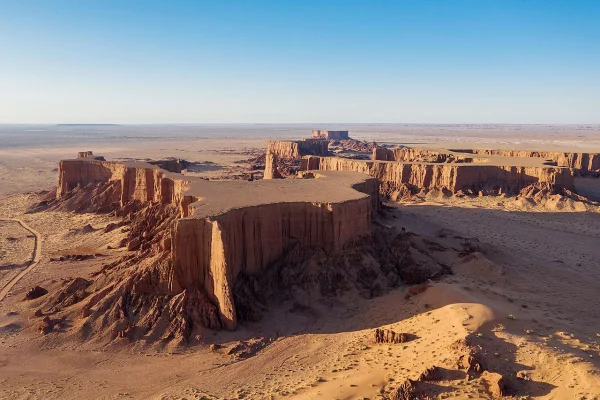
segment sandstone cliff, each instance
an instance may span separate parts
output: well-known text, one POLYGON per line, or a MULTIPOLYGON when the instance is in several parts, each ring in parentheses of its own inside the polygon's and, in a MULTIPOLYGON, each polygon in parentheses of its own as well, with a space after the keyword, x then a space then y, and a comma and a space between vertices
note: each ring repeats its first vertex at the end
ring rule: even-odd
POLYGON ((591 172, 600 173, 600 154, 596 153, 559 152, 543 151, 500 150, 486 150, 476 149, 474 150, 454 150, 461 152, 485 155, 494 155, 512 157, 536 157, 547 160, 551 160, 557 163, 557 166, 576 169, 584 173, 591 172))
POLYGON ((208 181, 167 172, 151 164, 138 162, 124 163, 78 159, 60 161, 57 200, 70 201, 76 199, 87 203, 90 193, 97 194, 100 187, 105 197, 103 204, 115 204, 123 214, 151 206, 139 232, 140 236, 131 238, 128 247, 145 251, 166 252, 169 258, 160 257, 163 267, 155 265, 150 267, 155 273, 143 273, 141 278, 131 284, 136 291, 148 294, 175 296, 185 292, 188 299, 205 296, 215 306, 220 326, 230 329, 237 327, 236 309, 232 289, 240 273, 255 274, 282 257, 285 252, 293 246, 319 248, 326 252, 338 251, 347 243, 371 232, 371 212, 378 207, 376 180, 363 175, 341 172, 319 174, 312 179, 302 179, 279 181, 264 180, 251 182, 229 181, 208 181), (149 220, 161 222, 166 218, 162 214, 178 209, 177 214, 170 224, 170 235, 166 237, 147 224, 149 220), (156 203, 164 208, 155 208, 156 203))
POLYGON ((183 195, 189 181, 182 175, 174 175, 153 165, 145 163, 129 162, 124 163, 100 161, 91 159, 80 159, 73 160, 63 160, 59 162, 57 198, 61 198, 77 187, 84 187, 90 185, 112 183, 116 185, 118 191, 106 202, 118 202, 122 207, 130 201, 153 202, 181 206, 181 216, 187 215, 187 204, 194 201, 195 197, 183 195))
POLYGON ((283 178, 283 177, 278 169, 278 163, 277 156, 273 153, 267 152, 265 156, 265 167, 263 177, 263 179, 279 179, 283 178))
POLYGON ((305 139, 300 141, 269 141, 265 158, 265 167, 263 179, 278 179, 297 174, 302 156, 311 155, 324 156, 328 155, 328 142, 325 140, 305 139))
POLYGON ((328 140, 312 139, 304 139, 299 141, 269 141, 267 147, 267 152, 275 155, 280 159, 298 159, 306 155, 326 156, 328 153, 328 140))
POLYGON ((409 163, 378 161, 367 161, 330 157, 307 157, 302 165, 307 168, 331 171, 350 171, 368 174, 378 179, 385 194, 388 195, 405 185, 419 189, 444 189, 453 192, 461 190, 467 192, 492 191, 498 193, 517 193, 526 186, 535 183, 548 183, 558 188, 572 190, 574 186, 573 175, 569 169, 554 167, 516 167, 469 164, 427 163, 409 163))
POLYGON ((378 147, 373 149, 371 159, 381 161, 412 162, 441 163, 483 163, 489 161, 484 158, 475 158, 464 154, 456 154, 449 151, 444 151, 430 150, 410 147, 392 148, 382 148, 378 147))
POLYGON ((447 161, 450 154, 441 152, 408 147, 394 148, 383 148, 379 147, 374 149, 373 148, 372 160, 404 162, 420 162, 443 163, 447 161))

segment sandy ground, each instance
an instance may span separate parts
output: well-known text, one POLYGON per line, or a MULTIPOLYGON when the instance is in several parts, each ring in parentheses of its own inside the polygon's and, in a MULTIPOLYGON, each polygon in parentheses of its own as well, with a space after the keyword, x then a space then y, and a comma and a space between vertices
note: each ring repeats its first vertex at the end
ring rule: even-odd
POLYGON ((182 141, 157 140, 148 142, 140 141, 134 144, 128 143, 112 142, 82 147, 22 147, 11 149, 0 149, 0 198, 8 195, 50 188, 56 186, 57 180, 58 162, 62 159, 75 158, 78 151, 92 150, 95 155, 101 155, 109 159, 159 159, 169 157, 179 158, 194 162, 210 162, 215 164, 194 175, 210 177, 221 174, 225 171, 240 167, 235 161, 245 160, 251 157, 247 152, 266 148, 266 139, 199 139, 182 141))
MULTIPOLYGON (((290 313, 292 304, 275 305, 260 323, 242 325, 236 332, 207 332, 197 346, 159 351, 130 346, 110 350, 85 343, 59 341, 60 331, 43 337, 36 331, 40 320, 33 315, 40 301, 23 301, 23 294, 35 284, 54 289, 65 279, 88 275, 125 254, 123 249, 110 249, 124 234, 117 230, 105 235, 101 229, 113 221, 109 216, 60 212, 25 213, 28 205, 39 201, 39 196, 33 193, 0 198, 0 217, 21 219, 42 235, 43 247, 39 265, 20 280, 0 304, 0 398, 29 399, 65 398, 240 399, 378 399, 384 386, 415 377, 432 364, 444 368, 444 379, 429 386, 437 398, 484 399, 491 398, 479 380, 466 381, 464 372, 456 371, 453 344, 465 336, 482 348, 489 368, 502 373, 509 383, 511 399, 600 399, 600 297, 597 290, 600 279, 599 213, 594 209, 583 210, 530 207, 513 199, 497 197, 467 198, 435 198, 407 204, 392 204, 381 223, 403 227, 448 247, 456 246, 459 237, 478 238, 481 251, 461 259, 447 257, 455 275, 445 277, 422 294, 406 300, 404 287, 368 301, 352 291, 341 297, 311 304, 311 312, 290 313), (374 329, 383 327, 416 335, 416 340, 401 344, 375 344, 372 339, 374 329), (247 360, 228 355, 228 351, 237 341, 265 338, 267 345, 247 360), (57 262, 49 259, 70 254, 99 254, 91 260, 57 262), (521 370, 531 371, 531 381, 517 380, 514 375, 521 370), (220 344, 223 348, 211 351, 210 344, 220 344)), ((52 150, 22 150, 17 154, 1 154, 1 195, 50 187, 56 179, 52 172, 57 158, 70 157, 80 148, 69 148, 57 153, 52 150), (36 159, 45 166, 15 167, 14 161, 26 155, 36 159)), ((241 141, 188 142, 169 145, 157 143, 126 149, 108 146, 88 149, 112 157, 141 157, 172 156, 201 161, 212 161, 225 166, 248 156, 214 151, 229 148, 262 147, 264 139, 241 141)), ((0 227, 0 279, 4 282, 25 267, 32 256, 34 242, 27 232, 13 222, 1 222, 0 227)), ((598 193, 597 180, 577 182, 586 191, 598 193)))
MULTIPOLYGON (((454 199, 395 205, 383 222, 397 225, 451 246, 453 236, 476 237, 481 241, 482 253, 463 261, 450 260, 455 273, 418 296, 405 301, 403 288, 369 301, 352 294, 314 305, 311 314, 292 314, 288 303, 274 308, 260 324, 247 324, 237 331, 207 335, 203 345, 163 352, 135 350, 131 348, 109 351, 79 343, 59 343, 52 334, 42 338, 36 331, 35 302, 21 301, 25 290, 38 283, 51 288, 64 278, 82 276, 117 258, 123 250, 106 250, 106 246, 119 240, 119 231, 104 236, 99 229, 87 232, 83 227, 101 228, 111 221, 105 216, 59 212, 20 215, 24 220, 44 235, 44 252, 39 266, 15 285, 9 297, 0 304, 0 398, 254 398, 343 399, 374 398, 391 381, 415 378, 428 366, 437 365, 451 371, 456 360, 450 346, 458 339, 469 336, 481 345, 494 369, 508 378, 514 395, 557 399, 590 398, 600 395, 599 365, 600 299, 597 294, 599 248, 597 244, 600 213, 568 213, 504 211, 492 198, 454 199), (226 352, 233 342, 260 337, 269 338, 269 344, 251 358, 240 361, 226 352), (416 335, 419 339, 399 345, 375 344, 372 340, 373 328, 384 327, 416 335), (106 254, 98 259, 79 262, 50 262, 50 256, 101 251, 106 254), (518 370, 532 370, 532 382, 518 381, 513 377, 518 370), (208 345, 214 343, 223 344, 223 350, 211 351, 208 345)), ((440 398, 490 398, 478 380, 466 382, 464 374, 455 370, 433 388, 440 398)), ((17 196, 0 201, 0 212, 19 214, 35 195, 17 196)))
POLYGON ((18 274, 20 270, 24 269, 30 261, 34 245, 34 238, 32 238, 30 233, 15 221, 7 220, 0 220, 0 236, 2 239, 0 242, 0 288, 4 287, 11 279, 18 274))

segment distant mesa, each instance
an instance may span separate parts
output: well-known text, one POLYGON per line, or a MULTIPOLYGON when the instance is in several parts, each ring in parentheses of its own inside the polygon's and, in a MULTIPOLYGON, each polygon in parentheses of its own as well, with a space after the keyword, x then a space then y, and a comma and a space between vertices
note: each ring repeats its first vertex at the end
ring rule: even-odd
POLYGON ((104 157, 102 156, 94 156, 92 151, 81 151, 83 152, 78 152, 77 158, 87 158, 96 160, 105 161, 104 157))
POLYGON ((312 138, 318 139, 335 140, 349 140, 349 132, 347 131, 320 130, 319 130, 312 130, 312 138))
MULTIPOLYGON (((555 165, 550 165, 540 157, 540 163, 529 162, 513 153, 509 153, 514 164, 493 163, 490 159, 490 152, 433 150, 405 147, 383 147, 373 143, 360 142, 349 138, 348 131, 328 131, 314 130, 311 138, 300 141, 270 141, 267 148, 264 179, 273 179, 293 176, 299 172, 308 170, 357 172, 369 175, 377 179, 379 183, 380 193, 384 198, 393 199, 410 194, 433 190, 451 194, 461 192, 468 194, 517 194, 525 188, 533 184, 547 185, 558 190, 574 191, 574 175, 571 167, 597 168, 598 160, 597 155, 557 155, 543 154, 558 161, 555 165), (327 150, 319 142, 326 142, 329 146, 327 150), (331 139, 343 137, 348 139, 331 139)), ((537 153, 517 154, 522 157, 535 157, 537 153)))
POLYGON ((86 127, 101 126, 122 126, 119 124, 58 124, 55 126, 62 127, 75 127, 82 126, 86 127))

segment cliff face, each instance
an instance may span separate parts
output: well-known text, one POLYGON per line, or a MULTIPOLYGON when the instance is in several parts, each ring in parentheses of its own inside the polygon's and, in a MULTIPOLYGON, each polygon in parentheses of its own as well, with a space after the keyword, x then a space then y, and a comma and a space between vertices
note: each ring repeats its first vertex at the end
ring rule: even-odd
POLYGON ((536 151, 504 150, 486 150, 477 149, 473 150, 457 150, 475 154, 504 156, 513 157, 536 157, 549 160, 556 162, 558 166, 571 168, 579 170, 583 172, 600 172, 600 154, 596 153, 578 153, 558 152, 536 151))
POLYGON ((380 161, 411 162, 442 163, 481 163, 487 161, 485 158, 474 158, 467 155, 455 154, 455 153, 407 147, 401 148, 374 148, 370 159, 380 161))
POLYGON ((573 190, 574 186, 573 176, 570 169, 550 167, 517 167, 462 164, 442 164, 408 163, 377 161, 365 161, 331 157, 309 157, 303 164, 319 170, 336 171, 350 171, 368 174, 378 179, 386 190, 397 190, 404 184, 417 188, 429 188, 445 189, 455 192, 459 190, 477 192, 481 190, 507 193, 517 193, 525 187, 533 183, 548 183, 554 185, 558 188, 573 190))
POLYGON ((175 178, 168 172, 146 163, 125 163, 80 159, 75 160, 62 160, 59 164, 59 174, 57 194, 57 198, 61 198, 70 191, 77 187, 82 187, 92 184, 115 182, 119 183, 120 191, 113 200, 122 206, 131 201, 152 202, 177 205, 181 206, 181 216, 187 216, 187 204, 195 200, 193 196, 187 197, 183 194, 189 183, 182 174, 175 178))
POLYGON ((299 148, 299 142, 295 141, 268 141, 267 148, 267 154, 272 154, 280 158, 289 158, 287 159, 296 158, 300 158, 301 156, 299 148))
POLYGON ((338 204, 308 203, 283 203, 265 205, 242 209, 235 209, 211 219, 201 219, 189 218, 177 220, 173 227, 173 249, 174 271, 172 292, 177 293, 188 287, 201 286, 218 308, 221 321, 227 329, 235 329, 237 320, 232 287, 241 272, 255 274, 282 257, 285 251, 295 245, 318 247, 328 252, 338 250, 349 240, 370 232, 371 205, 367 199, 338 204))
POLYGON ((405 162, 420 162, 443 163, 447 161, 449 157, 449 154, 441 152, 429 150, 425 150, 416 148, 402 147, 404 148, 374 148, 371 160, 405 162))
POLYGON ((265 156, 265 171, 264 169, 263 179, 282 179, 283 177, 279 171, 277 165, 277 157, 274 153, 267 152, 265 156))
MULTIPOLYGON (((169 205, 179 209, 179 216, 170 223, 170 240, 159 245, 170 254, 170 267, 146 276, 153 276, 149 282, 137 283, 135 287, 154 287, 156 294, 176 296, 184 292, 200 290, 216 306, 221 326, 234 330, 238 322, 232 288, 241 272, 255 274, 282 257, 293 246, 318 248, 328 252, 340 250, 346 243, 370 232, 372 211, 377 207, 377 181, 367 176, 339 172, 320 175, 311 179, 245 182, 231 181, 211 182, 168 172, 147 163, 129 163, 105 162, 88 159, 62 160, 59 166, 59 187, 56 198, 68 198, 72 191, 88 187, 93 190, 110 184, 112 200, 127 209, 133 203, 169 205)), ((147 227, 148 233, 140 233, 141 237, 155 237, 155 227, 147 227)), ((162 221, 162 217, 158 214, 154 219, 162 221)))
POLYGON ((319 139, 305 139, 301 141, 269 141, 265 158, 265 169, 263 179, 277 179, 284 178, 284 176, 295 175, 297 171, 302 157, 308 155, 324 156, 328 155, 328 141, 319 139))
POLYGON ((267 153, 271 153, 280 159, 297 159, 307 155, 326 156, 328 153, 328 141, 319 139, 306 139, 299 141, 269 141, 267 147, 267 153))

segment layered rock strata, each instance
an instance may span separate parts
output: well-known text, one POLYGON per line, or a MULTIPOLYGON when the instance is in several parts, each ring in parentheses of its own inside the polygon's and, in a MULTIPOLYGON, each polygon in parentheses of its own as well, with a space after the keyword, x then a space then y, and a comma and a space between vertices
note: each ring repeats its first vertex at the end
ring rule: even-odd
POLYGON ((522 189, 532 184, 539 183, 546 183, 560 189, 574 190, 574 180, 572 172, 568 168, 550 167, 533 167, 499 166, 470 164, 432 163, 407 163, 384 161, 371 161, 355 160, 333 157, 305 157, 301 164, 301 169, 311 169, 325 171, 349 171, 367 174, 378 179, 385 195, 400 189, 405 185, 412 188, 423 189, 437 189, 455 192, 461 190, 467 192, 491 191, 497 193, 517 193, 522 189))
POLYGON ((414 162, 447 163, 488 163, 491 161, 482 156, 537 159, 540 165, 551 163, 559 167, 572 168, 583 174, 594 173, 600 173, 600 154, 596 153, 559 152, 543 151, 505 150, 467 149, 458 149, 445 151, 424 149, 408 147, 392 148, 385 148, 379 147, 374 149, 371 159, 379 161, 414 162), (473 157, 470 155, 476 155, 481 157, 473 157))
POLYGON ((453 151, 483 155, 492 155, 510 157, 516 157, 539 158, 555 162, 557 166, 572 168, 582 172, 584 174, 589 172, 596 173, 600 173, 600 153, 559 152, 543 151, 504 150, 492 150, 470 149, 468 150, 455 150, 453 151))
MULTIPOLYGON (((169 268, 159 273, 152 286, 161 290, 162 294, 171 296, 201 290, 194 298, 205 296, 217 308, 219 324, 228 329, 235 329, 238 320, 232 288, 240 274, 255 274, 280 258, 293 246, 317 248, 325 252, 337 252, 347 243, 369 233, 371 229, 371 214, 377 203, 377 181, 367 176, 350 172, 325 172, 307 175, 307 179, 282 180, 241 181, 209 181, 168 172, 154 165, 140 162, 105 162, 87 158, 60 161, 57 199, 65 199, 81 188, 102 188, 106 203, 128 208, 131 203, 154 204, 165 207, 174 207, 179 215, 170 222, 170 240, 160 243, 170 253, 169 268)), ((156 235, 151 226, 142 236, 151 238, 156 235)), ((161 223, 164 217, 154 216, 161 223)), ((132 248, 140 246, 139 239, 132 248)), ((134 287, 148 287, 148 283, 134 287)))
POLYGON ((328 155, 328 141, 319 139, 304 139, 300 141, 268 141, 267 150, 265 157, 265 170, 263 179, 279 179, 284 177, 284 175, 292 175, 296 173, 301 157, 309 155, 324 156, 328 155))
POLYGON ((488 161, 484 158, 475 158, 467 155, 457 154, 449 152, 422 149, 409 147, 391 148, 375 147, 371 157, 372 160, 383 161, 408 162, 448 163, 482 163, 488 161))
POLYGON ((305 139, 298 141, 269 141, 267 147, 267 153, 270 153, 281 159, 296 159, 308 155, 324 156, 328 155, 328 141, 319 139, 305 139))

